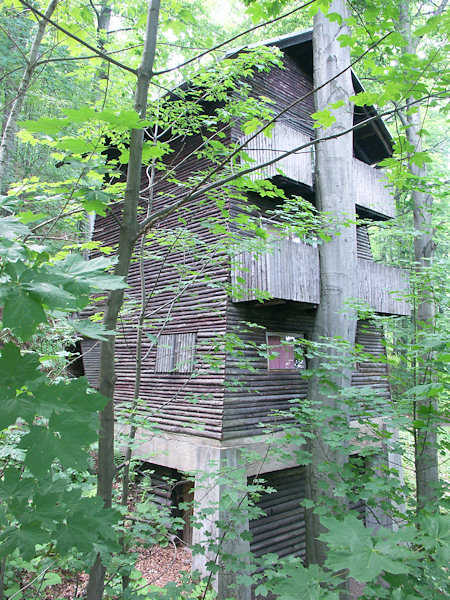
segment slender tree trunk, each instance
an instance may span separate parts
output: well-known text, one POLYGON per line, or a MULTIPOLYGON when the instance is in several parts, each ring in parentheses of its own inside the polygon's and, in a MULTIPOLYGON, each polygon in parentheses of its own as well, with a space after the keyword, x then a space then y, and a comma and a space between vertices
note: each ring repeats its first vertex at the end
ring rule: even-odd
MULTIPOLYGON (((136 354, 134 393, 134 399, 131 408, 131 418, 133 419, 135 410, 138 406, 141 384, 143 357, 142 347, 143 333, 143 328, 148 304, 147 291, 144 266, 145 266, 145 235, 141 237, 139 257, 140 281, 140 308, 137 329, 136 354)), ((128 504, 130 481, 130 468, 134 445, 138 429, 136 424, 131 422, 127 443, 122 480, 121 504, 126 508, 128 504)), ((153 160, 150 171, 149 192, 149 196, 147 204, 147 216, 150 214, 153 206, 153 201, 155 170, 155 160, 153 160)), ((130 580, 129 574, 122 577, 122 587, 124 591, 129 586, 130 580)), ((124 554, 127 550, 124 538, 121 543, 124 554)), ((155 144, 157 140, 157 126, 154 135, 155 144)))
MULTIPOLYGON (((336 349, 330 351, 329 363, 334 360, 345 363, 348 349, 336 346, 335 338, 339 338, 350 345, 354 345, 357 316, 355 310, 346 305, 347 300, 357 295, 356 230, 354 225, 346 226, 342 222, 354 217, 355 203, 353 192, 353 134, 347 134, 337 139, 319 142, 316 147, 316 177, 315 181, 316 197, 319 210, 325 213, 332 213, 338 222, 337 230, 331 241, 319 246, 321 292, 320 303, 315 317, 313 339, 317 342, 330 342, 336 349)), ((326 130, 318 129, 317 136, 319 140, 326 135, 339 134, 353 125, 353 106, 348 100, 353 91, 350 69, 333 81, 336 74, 350 65, 350 53, 348 48, 341 48, 336 36, 345 32, 346 27, 331 22, 319 11, 314 20, 313 38, 314 88, 319 87, 328 81, 333 80, 315 93, 315 107, 318 112, 330 104, 343 100, 344 105, 333 112, 336 122, 326 130)), ((307 470, 307 495, 318 505, 322 495, 333 496, 334 479, 322 469, 327 464, 343 464, 346 455, 329 446, 324 431, 332 424, 325 422, 317 425, 316 434, 308 445, 313 459, 307 470)), ((309 563, 323 564, 326 558, 326 546, 315 538, 323 531, 316 514, 307 510, 307 558, 309 563)), ((318 375, 309 380, 308 399, 325 408, 338 408, 341 402, 331 390, 325 391, 318 375)), ((331 374, 332 383, 340 390, 350 385, 351 369, 349 365, 335 369, 331 374)), ((347 8, 345 0, 334 0, 329 11, 347 17, 347 8)), ((317 357, 311 360, 311 369, 320 368, 323 360, 317 357)))
POLYGON ((38 23, 37 31, 33 41, 25 69, 14 100, 11 105, 7 119, 4 127, 0 145, 0 194, 5 192, 7 172, 14 146, 16 125, 28 90, 36 63, 39 59, 39 51, 48 23, 47 19, 51 17, 59 1, 60 0, 51 0, 44 13, 46 18, 42 18, 38 23))
MULTIPOLYGON (((434 398, 415 401, 414 412, 414 419, 427 424, 415 429, 415 461, 417 508, 419 512, 426 504, 428 510, 439 510, 440 495, 439 488, 437 427, 436 419, 439 402, 434 398)), ((432 226, 432 214, 433 196, 415 188, 412 192, 414 228, 416 233, 414 240, 414 257, 416 276, 418 282, 416 310, 414 315, 416 332, 433 327, 435 318, 435 307, 431 297, 429 286, 425 283, 427 270, 431 266, 435 248, 432 226)), ((415 148, 415 152, 422 152, 421 129, 421 114, 418 106, 414 104, 414 111, 407 111, 401 115, 408 141, 415 148)), ((416 54, 419 40, 412 35, 410 15, 410 0, 402 0, 400 7, 400 27, 407 42, 404 52, 416 54)), ((425 162, 421 167, 410 161, 409 168, 411 173, 422 181, 426 181, 427 169, 425 162)), ((416 382, 423 384, 428 382, 421 373, 428 373, 426 369, 418 373, 421 379, 416 382)), ((444 1, 435 13, 441 12, 445 7, 444 1)), ((430 360, 430 356, 423 356, 425 361, 430 360)), ((421 368, 417 362, 416 369, 421 368)), ((412 97, 409 102, 415 102, 412 97)))
MULTIPOLYGON (((98 46, 100 51, 105 52, 105 46, 107 38, 108 33, 110 29, 110 25, 112 10, 108 3, 108 0, 103 0, 100 9, 97 13, 97 24, 98 42, 98 46)), ((105 64, 103 64, 99 71, 98 76, 99 79, 107 79, 108 77, 107 71, 105 69, 105 64)))
MULTIPOLYGON (((114 463, 114 408, 113 399, 115 384, 115 340, 112 335, 109 340, 101 344, 99 372, 99 391, 110 399, 100 414, 100 429, 98 463, 98 477, 97 494, 102 497, 105 507, 110 507, 112 502, 112 487, 115 470, 114 463)), ((119 255, 114 274, 127 277, 138 231, 137 211, 139 202, 142 164, 142 150, 144 138, 144 129, 132 129, 130 139, 130 153, 119 240, 119 255)), ((146 114, 149 84, 152 76, 156 45, 159 15, 160 0, 151 0, 148 7, 147 24, 142 60, 139 68, 134 107, 143 120, 146 114)), ((106 571, 98 555, 90 573, 86 600, 100 600, 103 595, 105 575, 106 571)), ((103 322, 107 329, 115 330, 122 305, 124 294, 123 290, 114 290, 108 294, 103 322)))

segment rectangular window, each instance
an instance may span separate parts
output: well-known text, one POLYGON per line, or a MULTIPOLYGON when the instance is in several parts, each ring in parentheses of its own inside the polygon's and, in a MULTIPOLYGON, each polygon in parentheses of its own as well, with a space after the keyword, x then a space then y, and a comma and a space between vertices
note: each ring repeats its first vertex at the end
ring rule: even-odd
POLYGON ((300 340, 296 336, 281 334, 267 333, 267 344, 269 353, 268 364, 268 370, 286 370, 305 369, 306 365, 304 353, 300 340))
POLYGON ((195 358, 196 333, 182 333, 178 334, 165 334, 159 336, 156 359, 155 372, 162 373, 190 373, 193 371, 195 358))

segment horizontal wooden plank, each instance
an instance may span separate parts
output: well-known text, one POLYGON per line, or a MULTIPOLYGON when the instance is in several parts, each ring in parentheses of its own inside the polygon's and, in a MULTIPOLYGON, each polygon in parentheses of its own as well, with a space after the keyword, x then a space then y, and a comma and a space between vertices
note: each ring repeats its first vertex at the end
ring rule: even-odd
POLYGON ((395 217, 395 201, 393 193, 387 186, 387 181, 382 171, 360 161, 355 158, 353 165, 354 188, 356 197, 355 201, 356 205, 381 215, 391 218, 395 217))
MULTIPOLYGON (((283 153, 292 150, 310 142, 310 137, 282 122, 276 122, 270 133, 270 137, 262 133, 253 138, 251 135, 243 136, 238 142, 246 144, 246 152, 252 159, 261 164, 274 159, 283 153)), ((309 147, 292 154, 280 160, 276 163, 250 174, 250 178, 254 180, 261 179, 267 179, 279 174, 281 170, 284 175, 296 182, 300 182, 312 187, 312 157, 311 148, 309 147)))

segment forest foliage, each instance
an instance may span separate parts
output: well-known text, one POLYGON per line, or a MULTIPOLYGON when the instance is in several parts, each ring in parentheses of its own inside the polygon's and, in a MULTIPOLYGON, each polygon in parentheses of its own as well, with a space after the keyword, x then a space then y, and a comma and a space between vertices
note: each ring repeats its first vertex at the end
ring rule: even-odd
MULTIPOLYGON (((134 539, 142 539, 146 545, 167 544, 181 523, 159 513, 145 494, 135 516, 128 513, 127 496, 111 488, 112 504, 96 494, 93 459, 98 439, 98 416, 111 398, 91 388, 85 378, 69 378, 70 364, 76 361, 75 345, 82 335, 108 345, 119 332, 101 321, 106 292, 125 296, 123 319, 138 315, 138 336, 145 328, 145 311, 127 293, 126 272, 118 272, 117 248, 102 248, 92 238, 88 215, 106 215, 123 202, 126 191, 120 165, 130 163, 130 136, 147 131, 141 157, 149 172, 149 204, 138 212, 134 233, 135 261, 164 260, 164 250, 180 243, 206 260, 219 260, 223 251, 231 258, 245 247, 256 252, 267 251, 267 236, 258 219, 246 214, 234 219, 239 236, 223 225, 232 219, 223 206, 230 195, 245 202, 248 192, 277 199, 282 215, 279 235, 313 236, 325 244, 334 230, 326 215, 317 214, 304 199, 289 199, 271 182, 250 177, 256 166, 243 148, 229 148, 221 130, 232 123, 246 136, 269 130, 277 117, 268 103, 252 98, 242 80, 280 63, 278 51, 260 46, 230 59, 223 52, 235 46, 309 26, 317 10, 328 11, 328 0, 295 3, 267 0, 231 4, 229 20, 214 18, 215 3, 163 2, 159 14, 155 60, 149 76, 150 90, 143 117, 133 99, 146 31, 147 3, 56 2, 50 23, 42 19, 44 3, 9 0, 0 8, 0 62, 3 143, 0 208, 1 399, 0 498, 0 599, 45 597, 63 569, 87 573, 97 559, 108 572, 103 598, 213 598, 208 582, 189 581, 162 589, 146 584, 135 567, 134 539), (158 223, 168 214, 192 207, 201 194, 222 208, 223 221, 209 223, 221 242, 208 249, 186 227, 182 215, 176 233, 157 230, 158 223), (208 158, 212 167, 178 183, 165 162, 173 140, 193 134, 202 140, 195 154, 208 158), (156 177, 177 182, 181 196, 168 198, 165 212, 151 212, 151 186, 156 177), (45 32, 34 62, 29 58, 39 21, 45 22, 45 32), (11 135, 5 135, 17 97, 22 101, 11 135), (160 244, 160 256, 146 254, 146 240, 160 244), (30 77, 22 93, 17 94, 25 74, 30 77), (90 305, 94 316, 79 316, 90 305)), ((383 163, 395 188, 399 218, 372 228, 371 238, 376 258, 410 271, 413 319, 379 317, 358 304, 359 316, 384 328, 395 405, 384 415, 394 427, 370 426, 364 453, 346 426, 336 427, 342 415, 309 402, 293 403, 284 440, 303 447, 319 428, 332 448, 359 451, 361 463, 346 462, 342 473, 332 464, 323 466, 336 485, 336 495, 313 507, 326 531, 320 535, 329 548, 325 566, 304 565, 297 559, 222 557, 220 563, 239 574, 238 585, 256 584, 259 594, 273 593, 284 600, 302 598, 338 599, 343 579, 350 577, 366 585, 362 597, 398 600, 447 597, 448 521, 440 480, 435 480, 431 503, 415 497, 414 447, 433 433, 432 450, 441 457, 441 479, 448 475, 444 425, 448 387, 448 346, 445 298, 447 241, 445 164, 448 151, 444 138, 448 81, 445 58, 448 30, 447 2, 403 3, 358 0, 351 4, 350 35, 339 40, 351 49, 353 66, 367 90, 350 98, 357 106, 376 105, 394 137, 394 155, 383 163), (376 513, 380 498, 390 498, 384 508, 401 527, 371 531, 343 508, 342 498, 360 497, 376 513), (412 218, 416 193, 433 194, 428 230, 435 250, 422 265, 414 255, 414 243, 421 234, 412 218), (402 456, 407 481, 375 461, 362 473, 362 462, 369 465, 380 442, 402 456), (406 11, 414 53, 401 26, 402 11, 406 11), (421 319, 419 309, 426 302, 434 306, 431 319, 421 319), (408 134, 416 126, 417 142, 408 134), (398 427, 400 440, 391 434, 398 427)), ((241 490, 231 473, 221 473, 219 483, 229 485, 230 493, 223 501, 230 517, 222 535, 233 536, 245 517, 235 506, 249 509, 264 489, 263 481, 241 490)), ((302 340, 298 351, 312 356, 341 356, 339 339, 317 344, 302 340)), ((330 372, 348 367, 335 358, 307 377, 318 377, 330 394, 333 384, 330 372)), ((231 336, 217 340, 218 348, 244 356, 243 342, 231 336)), ((335 105, 313 114, 318 129, 333 125, 335 105)), ((116 449, 116 482, 132 476, 129 454, 126 469, 116 449)), ((181 273, 173 288, 175 294, 186 288, 186 278, 206 278, 200 267, 196 273, 181 273)), ((347 388, 332 392, 351 407, 357 400, 347 388)), ((133 431, 147 425, 131 412, 123 416, 133 431)), ((347 361, 372 360, 352 348, 347 361)), ((367 400, 377 405, 376 395, 366 389, 367 400)), ((304 451, 298 456, 305 465, 312 458, 304 451)), ((331 11, 329 20, 340 23, 342 16, 331 11)), ((216 367, 215 356, 208 356, 211 370, 216 367)), ((361 424, 367 424, 368 414, 360 413, 361 424)), ((135 397, 139 399, 139 372, 135 397)))

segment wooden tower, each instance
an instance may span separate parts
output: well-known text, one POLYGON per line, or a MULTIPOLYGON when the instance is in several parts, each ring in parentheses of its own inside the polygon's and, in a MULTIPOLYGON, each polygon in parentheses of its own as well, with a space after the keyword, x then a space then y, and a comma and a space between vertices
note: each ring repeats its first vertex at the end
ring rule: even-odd
MULTIPOLYGON (((234 468, 244 481, 262 473, 277 491, 259 499, 265 515, 249 523, 253 536, 249 546, 256 555, 272 552, 302 556, 305 548, 304 512, 299 503, 304 495, 304 473, 294 457, 281 461, 267 452, 282 424, 289 421, 290 400, 306 398, 306 382, 302 377, 303 365, 290 347, 289 341, 310 336, 316 308, 320 300, 318 247, 294 236, 281 238, 270 229, 275 201, 255 196, 250 200, 268 234, 270 251, 257 253, 245 248, 232 259, 218 250, 212 259, 202 257, 183 244, 162 242, 157 232, 180 232, 180 223, 204 247, 220 247, 220 235, 210 223, 223 221, 223 208, 202 198, 163 221, 148 240, 142 269, 137 260, 130 269, 128 297, 129 310, 122 320, 121 334, 117 339, 117 372, 116 397, 118 409, 133 402, 137 313, 132 301, 138 302, 144 280, 147 302, 140 397, 135 413, 154 425, 154 430, 139 429, 135 454, 153 466, 156 480, 168 473, 181 482, 185 473, 211 473, 212 466, 234 468), (239 461, 243 449, 257 451, 261 458, 242 466, 239 461), (243 344, 235 351, 229 351, 226 340, 235 335, 243 344), (262 425, 271 425, 270 434, 262 425)), ((252 95, 270 98, 275 113, 285 109, 293 100, 305 96, 304 100, 285 112, 276 123, 271 139, 260 135, 249 143, 247 152, 259 162, 313 139, 312 64, 311 31, 304 32, 269 41, 283 52, 283 67, 256 74, 250 81, 252 95)), ((354 132, 354 183, 357 215, 377 222, 394 217, 394 200, 376 164, 391 154, 391 138, 380 117, 354 132)), ((378 314, 409 315, 410 307, 395 292, 407 290, 405 272, 373 261, 367 225, 357 227, 359 296, 378 314)), ((313 155, 309 151, 291 155, 253 177, 270 179, 289 194, 297 194, 314 203, 313 155)), ((166 164, 174 169, 179 180, 208 165, 192 153, 200 141, 194 136, 176 140, 166 164)), ((391 392, 386 377, 386 367, 381 358, 379 363, 357 364, 352 377, 353 387, 371 386, 388 403, 391 392)), ((381 332, 360 322, 356 342, 373 355, 384 356, 381 332)), ((219 500, 224 488, 199 477, 193 491, 198 507, 219 500)), ((98 343, 87 339, 82 342, 84 369, 92 385, 96 384, 99 350, 98 343)), ((119 239, 114 214, 97 219, 94 236, 112 247, 119 239)), ((206 529, 220 538, 221 533, 216 521, 221 517, 219 508, 202 527, 191 532, 187 525, 183 534, 188 541, 204 542, 206 529)), ((156 185, 153 209, 163 205, 167 194, 177 195, 176 185, 167 179, 156 185)), ((192 485, 180 483, 176 493, 158 491, 161 502, 173 502, 192 491, 192 485)), ((355 107, 354 124, 377 114, 373 107, 355 107)), ((229 127, 225 133, 228 145, 244 139, 238 127, 229 127)), ((239 201, 230 199, 226 208, 232 219, 245 211, 239 201)), ((248 542, 234 540, 227 548, 232 552, 246 551, 248 542)), ((227 576, 218 575, 216 583, 219 590, 226 589, 227 576)), ((203 569, 205 557, 194 558, 194 566, 203 569)), ((363 503, 354 506, 369 523, 363 503)), ((247 590, 236 592, 236 598, 246 598, 247 590)), ((354 75, 355 91, 363 89, 354 75)), ((146 172, 143 168, 143 189, 147 186, 146 172)))

